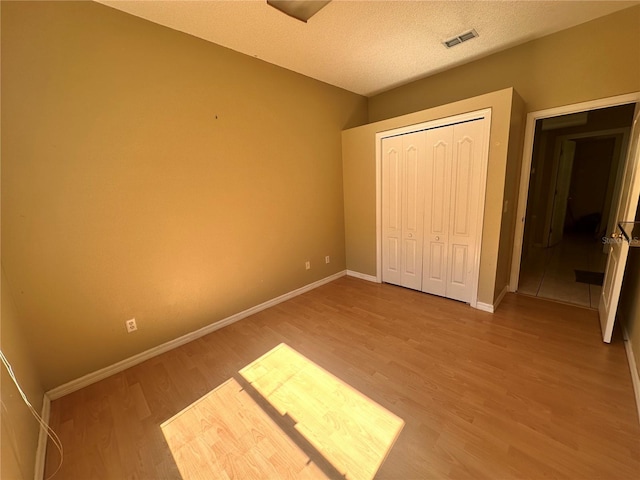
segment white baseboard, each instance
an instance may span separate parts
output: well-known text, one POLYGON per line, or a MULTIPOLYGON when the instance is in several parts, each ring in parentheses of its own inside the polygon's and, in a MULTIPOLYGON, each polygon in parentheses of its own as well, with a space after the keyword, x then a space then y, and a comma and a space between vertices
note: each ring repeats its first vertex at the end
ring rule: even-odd
POLYGON ((625 325, 623 323, 623 330, 624 344, 630 370, 632 381, 638 413, 638 419, 640 422, 640 377, 635 359, 634 354, 627 330, 625 325))
MULTIPOLYGON (((48 437, 46 430, 42 425, 40 428, 36 453, 34 476, 34 480, 42 480, 44 477, 47 441, 48 437)), ((43 397, 43 402, 41 414, 41 417, 44 423, 48 425, 50 418, 50 405, 51 401, 49 396, 45 393, 43 397)))
POLYGON ((54 400, 78 390, 147 360, 199 338, 261 311, 295 297, 344 276, 347 272, 344 270, 337 273, 277 297, 194 331, 145 351, 109 366, 59 386, 47 392, 49 399, 54 400))
POLYGON ((347 269, 346 274, 349 276, 376 283, 379 283, 376 277, 371 275, 365 274, 359 272, 348 270, 347 269))
POLYGON ((505 296, 509 289, 508 284, 502 290, 493 304, 491 304, 480 302, 476 302, 476 309, 490 313, 494 313, 505 296))
POLYGON ((494 312, 494 308, 492 304, 485 303, 481 302, 477 302, 476 305, 476 309, 487 312, 492 313, 494 312))

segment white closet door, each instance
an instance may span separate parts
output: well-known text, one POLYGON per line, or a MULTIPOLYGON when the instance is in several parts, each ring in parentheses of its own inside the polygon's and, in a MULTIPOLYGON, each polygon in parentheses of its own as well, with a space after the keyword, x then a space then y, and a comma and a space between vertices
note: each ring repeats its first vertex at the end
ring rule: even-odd
POLYGON ((425 156, 425 132, 417 132, 402 136, 403 159, 402 210, 402 270, 401 285, 412 289, 421 290, 422 286, 422 270, 424 209, 425 156))
POLYGON ((422 278, 422 255, 424 212, 424 185, 425 173, 424 169, 425 143, 424 131, 388 138, 382 140, 383 185, 383 281, 414 289, 421 290, 422 278))
POLYGON ((484 202, 480 197, 481 187, 480 183, 484 136, 483 137, 485 119, 453 125, 453 132, 453 153, 451 175, 451 200, 449 214, 449 250, 448 259, 446 297, 466 302, 471 300, 474 283, 474 271, 476 250, 481 232, 477 232, 477 221, 480 208, 483 208, 484 202))
POLYGON ((476 286, 477 266, 476 256, 481 233, 478 229, 478 219, 484 205, 484 198, 480 198, 483 160, 485 145, 486 118, 382 139, 382 281, 470 303, 476 286))
POLYGON ((453 153, 453 127, 443 127, 426 131, 426 169, 424 243, 423 272, 422 291, 446 297, 447 283, 447 269, 450 195, 451 175, 451 168, 453 153))
POLYGON ((401 249, 402 233, 402 136, 383 138, 382 143, 382 216, 383 239, 382 244, 382 276, 384 282, 401 285, 401 263, 402 253, 401 249))

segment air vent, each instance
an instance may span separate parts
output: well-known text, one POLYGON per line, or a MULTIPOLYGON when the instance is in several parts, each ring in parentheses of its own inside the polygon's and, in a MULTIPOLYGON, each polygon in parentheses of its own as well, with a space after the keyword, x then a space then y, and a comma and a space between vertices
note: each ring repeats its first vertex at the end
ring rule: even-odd
POLYGON ((479 36, 475 29, 466 32, 445 41, 443 43, 448 49, 454 46, 479 36))

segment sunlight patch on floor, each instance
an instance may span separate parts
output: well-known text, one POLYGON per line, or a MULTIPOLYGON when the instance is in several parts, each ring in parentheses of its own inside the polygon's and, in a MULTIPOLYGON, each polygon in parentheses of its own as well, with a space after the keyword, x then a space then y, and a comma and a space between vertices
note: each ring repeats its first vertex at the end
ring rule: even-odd
POLYGON ((237 378, 231 378, 162 424, 161 428, 183 479, 210 478, 261 478, 322 479, 340 477, 351 479, 372 479, 391 449, 404 425, 403 420, 318 366, 286 344, 281 344, 241 370, 237 378))
POLYGON ((282 478, 326 479, 327 477, 308 457, 249 395, 235 379, 231 378, 227 381, 161 425, 162 430, 183 479, 282 478))
POLYGON ((342 474, 348 478, 361 479, 372 479, 392 447, 404 424, 401 419, 315 364, 286 344, 281 344, 239 372, 282 415, 288 415, 294 420, 296 429, 342 474))

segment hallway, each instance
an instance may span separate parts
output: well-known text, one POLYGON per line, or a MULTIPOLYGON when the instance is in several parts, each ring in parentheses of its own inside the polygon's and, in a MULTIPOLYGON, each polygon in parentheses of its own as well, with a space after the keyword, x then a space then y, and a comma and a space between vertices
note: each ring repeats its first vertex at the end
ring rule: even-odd
POLYGON ((573 233, 565 233, 562 242, 550 248, 533 247, 522 263, 518 293, 560 301, 590 308, 597 309, 601 291, 601 286, 577 282, 575 271, 579 270, 597 272, 604 272, 607 257, 602 250, 602 243, 593 238, 593 234, 573 233))

